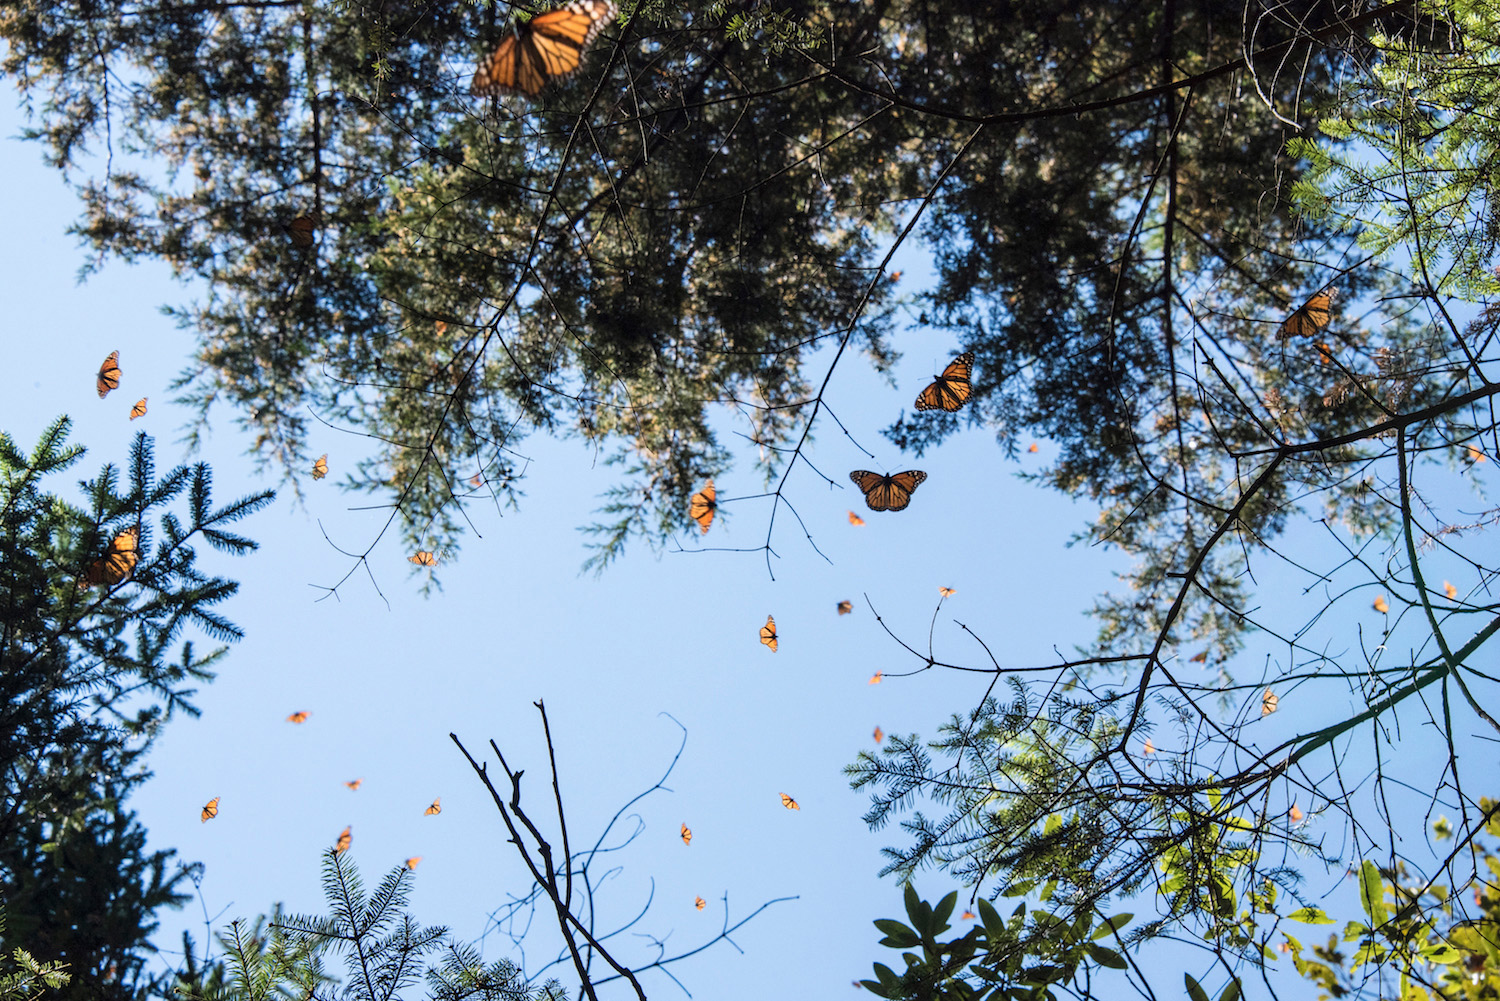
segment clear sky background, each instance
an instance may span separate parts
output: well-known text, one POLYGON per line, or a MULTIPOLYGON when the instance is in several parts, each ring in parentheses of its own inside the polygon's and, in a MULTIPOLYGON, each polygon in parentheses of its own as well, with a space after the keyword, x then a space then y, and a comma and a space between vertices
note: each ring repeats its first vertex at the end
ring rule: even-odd
MULTIPOLYGON (((217 502, 276 486, 279 500, 238 527, 262 546, 243 560, 201 549, 204 569, 241 581, 240 594, 220 609, 247 632, 197 699, 203 717, 173 721, 150 760, 156 775, 131 801, 154 844, 207 864, 199 901, 163 918, 162 947, 173 950, 182 931, 255 916, 281 901, 292 912, 321 912, 320 857, 347 824, 366 883, 419 854, 413 914, 472 941, 487 933, 487 915, 531 888, 490 799, 447 736, 451 730, 478 756, 492 737, 525 777, 524 803, 550 824, 545 748, 534 700, 547 702, 574 847, 593 840, 612 813, 666 771, 685 729, 686 747, 664 790, 637 805, 639 835, 596 872, 612 871, 597 895, 604 930, 647 913, 618 940, 618 957, 637 966, 655 957, 649 934, 673 954, 702 944, 731 924, 772 898, 797 897, 769 908, 725 943, 672 968, 694 998, 838 997, 876 961, 897 962, 869 921, 900 915, 900 887, 877 877, 881 845, 906 842, 899 829, 870 833, 861 820, 868 798, 850 790, 841 769, 873 744, 872 729, 930 735, 949 714, 973 707, 991 676, 937 671, 899 677, 920 667, 876 622, 921 649, 932 629, 938 658, 980 665, 984 655, 955 623, 971 626, 1007 666, 1050 663, 1095 632, 1083 611, 1123 565, 1119 554, 1065 542, 1094 512, 1014 477, 1049 461, 1051 446, 1008 462, 986 432, 968 430, 919 462, 901 455, 878 434, 952 356, 957 345, 919 328, 899 336, 894 386, 854 359, 839 366, 828 400, 870 459, 825 422, 810 456, 840 484, 831 490, 804 468, 792 476, 791 497, 827 562, 811 548, 785 508, 776 516, 774 581, 762 553, 694 552, 701 545, 754 548, 766 537, 769 500, 727 502, 706 541, 683 533, 685 551, 655 555, 639 544, 600 577, 580 573, 588 521, 614 474, 580 443, 531 438, 518 448, 530 463, 520 512, 471 503, 476 532, 438 572, 443 588, 427 597, 393 530, 349 580, 335 598, 317 599, 355 566, 345 551, 363 552, 386 523, 385 499, 342 493, 337 483, 367 448, 363 437, 315 423, 310 450, 329 453, 329 478, 303 482, 303 503, 272 473, 258 473, 229 411, 214 411, 203 452, 190 456, 179 441, 192 413, 172 404, 167 385, 189 362, 194 339, 157 310, 195 295, 158 266, 110 264, 84 286, 74 280, 88 253, 63 232, 78 208, 34 146, 13 139, 21 120, 8 100, 0 110, 0 210, 5 364, 0 367, 0 425, 28 449, 51 419, 67 413, 88 453, 70 479, 93 477, 102 461, 123 462, 137 430, 155 437, 159 470, 202 458, 213 464, 217 502), (924 469, 930 474, 905 513, 872 514, 844 476, 853 468, 924 469), (93 373, 109 351, 120 351, 121 389, 100 402, 93 373), (756 640, 768 612, 782 635, 776 655, 756 640), (218 819, 200 824, 200 808, 220 796, 218 819), (131 423, 128 409, 147 395, 149 415, 131 423), (796 813, 780 806, 782 791, 801 803, 796 813), (690 848, 678 839, 684 821, 695 832, 690 848), (311 714, 300 727, 284 720, 299 709, 311 714), (939 585, 957 589, 939 610, 939 585), (435 796, 443 813, 423 816, 435 796)), ((539 911, 522 955, 489 927, 486 957, 510 956, 535 972, 557 953, 549 916, 539 911)), ((745 444, 736 470, 718 479, 720 500, 763 492, 745 444)), ((652 997, 678 997, 679 989, 657 973, 645 980, 652 997)), ((930 900, 956 886, 936 873, 917 884, 930 900)), ((902 288, 920 289, 923 261, 907 257, 902 288)), ((1298 584, 1263 600, 1292 601, 1298 584)))

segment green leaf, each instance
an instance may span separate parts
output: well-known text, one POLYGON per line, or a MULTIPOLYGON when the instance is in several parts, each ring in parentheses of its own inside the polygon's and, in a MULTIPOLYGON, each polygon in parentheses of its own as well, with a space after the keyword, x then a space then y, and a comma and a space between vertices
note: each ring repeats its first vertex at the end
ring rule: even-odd
POLYGON ((921 938, 917 933, 903 923, 890 919, 876 919, 874 923, 878 930, 884 932, 886 937, 881 940, 879 944, 891 948, 901 949, 912 948, 921 944, 921 938))
POLYGON ((1241 996, 1240 982, 1236 979, 1231 979, 1219 996, 1218 1001, 1237 1001, 1241 996))
POLYGON ((1126 969, 1128 965, 1125 959, 1118 952, 1096 944, 1090 943, 1087 947, 1089 957, 1102 966, 1114 969, 1126 969))
POLYGON ((952 891, 940 900, 933 912, 932 918, 931 933, 935 935, 946 929, 948 920, 951 916, 956 906, 957 896, 957 891, 952 891))
POLYGON ((1097 940, 1113 933, 1133 919, 1133 913, 1128 912, 1108 917, 1100 923, 1092 935, 1091 940, 1097 940))
POLYGON ((1194 978, 1190 974, 1184 973, 1184 979, 1187 992, 1191 1001, 1209 1001, 1208 996, 1204 990, 1194 978))
POLYGON ((1386 923, 1388 914, 1384 900, 1384 882, 1379 869, 1374 862, 1367 860, 1362 863, 1359 874, 1361 907, 1370 918, 1372 927, 1377 927, 1386 923))
POLYGON ((1333 924, 1334 920, 1326 915, 1320 908, 1312 907, 1303 907, 1287 915, 1287 919, 1307 924, 1333 924))

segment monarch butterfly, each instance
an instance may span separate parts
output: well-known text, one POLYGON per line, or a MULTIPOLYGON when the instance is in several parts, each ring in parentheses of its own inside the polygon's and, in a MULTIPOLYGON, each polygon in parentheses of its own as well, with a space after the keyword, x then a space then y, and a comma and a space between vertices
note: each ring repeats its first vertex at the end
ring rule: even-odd
POLYGON ((904 271, 898 270, 892 272, 888 275, 888 279, 893 285, 901 280, 904 271))
POLYGON ((924 471, 911 470, 888 476, 883 476, 863 469, 850 472, 850 478, 863 492, 868 507, 874 511, 899 511, 908 507, 912 492, 928 477, 924 471))
POLYGON ((129 417, 132 421, 147 414, 147 397, 143 397, 132 406, 129 417))
POLYGON ((701 492, 695 493, 690 497, 689 512, 690 518, 697 522, 703 534, 708 532, 714 518, 717 505, 715 487, 711 477, 701 492))
POLYGON ((1261 712, 1263 717, 1275 712, 1278 707, 1279 701, 1278 697, 1271 689, 1267 688, 1263 694, 1261 712))
POLYGON ((960 920, 975 920, 976 916, 973 911, 966 910, 960 914, 960 920))
POLYGON ((1143 744, 1143 753, 1149 755, 1154 753, 1156 749, 1151 739, 1147 738, 1143 744))
POLYGON ((440 797, 434 799, 433 803, 424 811, 424 816, 441 814, 440 797))
POLYGON ((319 480, 325 477, 328 472, 328 456, 326 452, 318 459, 317 459, 313 465, 311 474, 315 480, 319 480))
POLYGON ((854 526, 862 526, 865 524, 864 520, 853 511, 849 511, 848 516, 850 524, 854 526))
POLYGON ((362 778, 359 779, 351 780, 344 783, 349 790, 356 791, 362 786, 362 778))
POLYGON ((1445 580, 1443 583, 1443 588, 1447 598, 1451 600, 1456 599, 1457 595, 1457 589, 1449 582, 1445 580))
POLYGON ((695 900, 694 902, 696 909, 702 911, 706 905, 706 901, 700 896, 695 896, 695 900))
POLYGON ((884 732, 878 725, 874 728, 873 735, 874 741, 878 744, 882 742, 884 737, 884 732))
POLYGON ((336 853, 341 853, 347 850, 351 846, 352 840, 352 826, 346 826, 338 838, 335 848, 336 853))
POLYGON ((422 859, 422 856, 417 856, 406 859, 405 865, 408 870, 414 870, 422 859))
POLYGON ((1303 336, 1312 336, 1322 331, 1329 323, 1331 312, 1331 304, 1338 291, 1334 288, 1328 288, 1314 295, 1287 317, 1279 329, 1279 339, 1303 336))
POLYGON ((780 796, 782 804, 786 809, 800 811, 800 807, 794 799, 785 793, 781 793, 780 796))
POLYGON ((877 671, 869 680, 868 684, 873 685, 881 683, 883 676, 883 671, 877 671))
POLYGON ((99 398, 103 399, 110 392, 118 388, 120 380, 121 372, 118 362, 120 353, 116 350, 109 355, 100 366, 96 378, 96 387, 99 398))
POLYGON ((848 600, 838 602, 837 607, 837 611, 839 615, 844 615, 852 613, 852 602, 848 600))
POLYGON ((1039 450, 1039 446, 1037 443, 1033 443, 1029 446, 1028 451, 1030 453, 1037 453, 1039 450))
POLYGON ((769 647, 773 653, 777 652, 778 646, 778 635, 773 617, 768 615, 766 625, 762 627, 759 632, 761 643, 769 647))
POLYGON ((692 838, 692 832, 684 822, 681 826, 680 835, 682 840, 685 845, 690 845, 692 838))
POLYGON ((1303 811, 1294 803, 1291 807, 1288 813, 1291 822, 1296 823, 1300 822, 1304 817, 1303 811))
POLYGON ((313 247, 315 240, 315 225, 313 219, 306 215, 299 215, 288 223, 285 228, 294 246, 300 249, 307 249, 313 247))
POLYGON ((477 473, 467 481, 471 486, 477 488, 481 486, 483 482, 482 473, 477 473))
POLYGON ((131 528, 120 533, 111 542, 102 558, 91 562, 85 570, 84 581, 86 585, 98 585, 115 586, 130 577, 139 559, 139 528, 131 528))
POLYGON ((437 558, 434 553, 427 551, 419 551, 408 557, 408 561, 420 566, 435 566, 438 562, 437 558))
POLYGON ((1389 612, 1389 605, 1384 595, 1379 595, 1371 605, 1377 611, 1383 614, 1389 612))
POLYGON ((218 805, 220 801, 221 797, 213 797, 202 809, 200 818, 200 822, 205 822, 216 817, 219 811, 218 805))
POLYGON ((568 3, 513 25, 511 31, 477 69, 469 90, 476 96, 498 96, 505 93, 519 93, 533 98, 552 80, 567 77, 578 69, 584 51, 602 29, 616 17, 618 9, 613 0, 574 0, 568 3))
POLYGON ((1197 663, 1206 663, 1209 651, 1205 649, 1190 659, 1190 662, 1197 663))
POLYGON ((945 598, 956 594, 956 590, 952 588, 944 586, 940 586, 939 589, 940 597, 945 598))
POLYGON ((974 356, 972 352, 965 352, 954 359, 935 380, 920 393, 915 402, 915 408, 919 411, 939 409, 949 412, 957 411, 969 400, 972 390, 970 378, 974 356))
POLYGON ((289 715, 285 720, 294 724, 300 724, 306 721, 310 714, 308 711, 298 711, 289 715))

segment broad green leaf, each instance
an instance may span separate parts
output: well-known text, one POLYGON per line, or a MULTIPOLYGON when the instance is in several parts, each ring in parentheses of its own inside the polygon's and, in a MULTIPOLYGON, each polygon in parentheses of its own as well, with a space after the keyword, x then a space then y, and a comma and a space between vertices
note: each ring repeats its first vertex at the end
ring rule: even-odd
POLYGON ((1287 915, 1287 919, 1307 924, 1333 924, 1334 920, 1326 915, 1320 908, 1312 907, 1303 907, 1287 915))
POLYGON ((1209 1001, 1208 996, 1204 990, 1194 978, 1190 974, 1184 973, 1184 979, 1187 993, 1191 1001, 1209 1001))
POLYGON ((1372 927, 1379 927, 1387 922, 1388 914, 1384 900, 1384 882, 1378 866, 1373 861, 1365 860, 1361 865, 1359 874, 1361 907, 1369 918, 1372 927))
POLYGON ((889 919, 878 919, 873 922, 878 929, 886 934, 879 944, 887 947, 901 949, 916 947, 921 943, 921 938, 915 931, 900 922, 889 919))
POLYGON ((1241 995, 1240 982, 1236 979, 1231 979, 1219 996, 1218 1001, 1238 1001, 1241 995))
POLYGON ((1128 965, 1125 959, 1117 951, 1091 943, 1087 947, 1089 956, 1092 960, 1101 965, 1113 969, 1126 969, 1128 965))
POLYGON ((1091 936, 1092 940, 1097 940, 1116 931, 1128 924, 1133 917, 1132 913, 1126 912, 1105 918, 1099 925, 1091 936))

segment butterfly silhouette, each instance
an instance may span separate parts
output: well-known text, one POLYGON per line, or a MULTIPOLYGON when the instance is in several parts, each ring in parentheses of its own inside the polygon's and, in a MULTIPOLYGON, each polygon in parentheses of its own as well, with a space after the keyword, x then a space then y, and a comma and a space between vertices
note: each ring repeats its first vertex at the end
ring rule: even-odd
POLYGON ((336 843, 335 849, 338 854, 348 850, 352 843, 352 826, 347 826, 341 833, 336 843))
POLYGON ((434 566, 439 562, 434 553, 427 551, 419 551, 408 557, 409 562, 422 566, 434 566))
POLYGON ((690 845, 692 838, 692 832, 684 822, 681 826, 680 837, 685 845, 690 845))
POLYGON ((843 615, 850 614, 852 610, 852 602, 847 600, 838 602, 837 607, 837 611, 839 615, 843 615))
POLYGON ((441 813, 440 799, 441 798, 435 798, 431 805, 424 811, 424 816, 431 815, 437 815, 441 813))
POLYGON ((314 462, 312 469, 312 475, 315 480, 321 479, 327 475, 328 471, 328 456, 326 453, 314 462))
POLYGON ((781 793, 780 796, 782 804, 786 809, 800 811, 800 807, 794 799, 785 793, 781 793))
POLYGON ((306 721, 310 714, 308 711, 296 711, 286 718, 287 721, 296 724, 300 724, 306 721))

